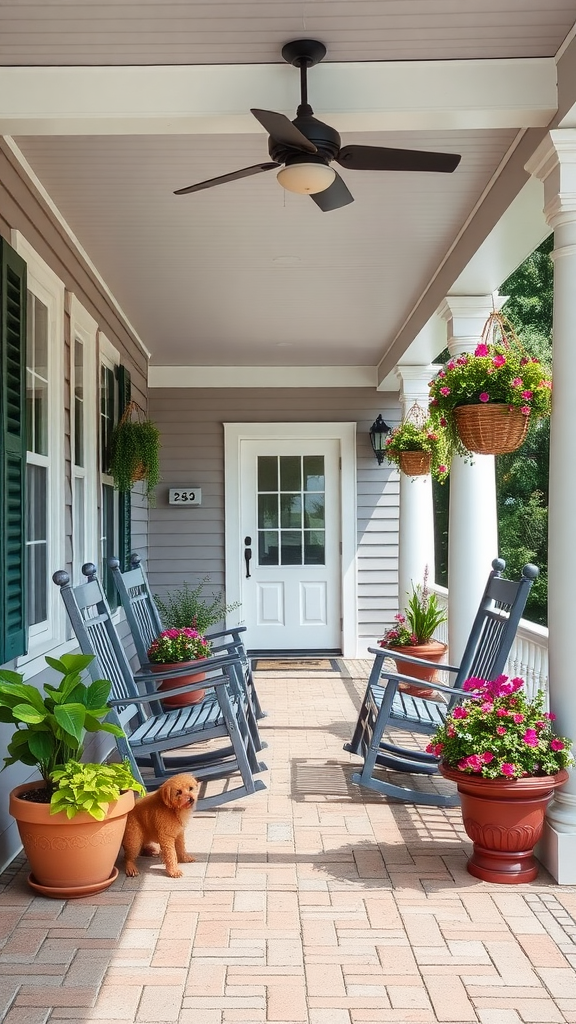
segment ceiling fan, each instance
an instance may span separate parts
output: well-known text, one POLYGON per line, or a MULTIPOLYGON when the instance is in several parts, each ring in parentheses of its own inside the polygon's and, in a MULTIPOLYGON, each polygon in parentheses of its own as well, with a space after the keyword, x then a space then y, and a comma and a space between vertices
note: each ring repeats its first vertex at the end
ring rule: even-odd
POLYGON ((281 50, 285 61, 300 69, 301 100, 295 120, 291 121, 282 113, 255 108, 250 111, 269 134, 268 146, 271 162, 264 162, 176 190, 175 195, 187 194, 281 167, 277 175, 279 183, 288 190, 309 195, 323 212, 337 209, 355 201, 344 181, 331 165, 332 161, 354 170, 389 171, 412 171, 453 172, 462 158, 456 154, 355 145, 341 146, 341 138, 336 130, 314 117, 307 95, 307 70, 321 61, 326 53, 326 47, 320 41, 304 39, 287 43, 281 50))

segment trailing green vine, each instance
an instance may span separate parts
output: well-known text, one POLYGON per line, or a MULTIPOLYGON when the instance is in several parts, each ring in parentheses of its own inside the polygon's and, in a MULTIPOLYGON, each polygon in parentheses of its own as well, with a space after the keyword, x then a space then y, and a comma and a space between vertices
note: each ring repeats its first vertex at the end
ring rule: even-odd
POLYGON ((145 484, 145 496, 152 501, 154 489, 160 480, 160 465, 159 461, 160 443, 160 431, 152 421, 146 418, 135 402, 130 402, 121 419, 112 432, 109 455, 110 474, 113 478, 115 487, 121 492, 129 492, 136 481, 143 480, 145 484))

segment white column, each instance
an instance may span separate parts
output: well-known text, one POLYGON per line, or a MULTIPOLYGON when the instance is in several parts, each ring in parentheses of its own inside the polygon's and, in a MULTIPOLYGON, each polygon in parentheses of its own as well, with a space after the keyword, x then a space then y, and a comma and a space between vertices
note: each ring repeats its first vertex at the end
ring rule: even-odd
MULTIPOLYGON (((449 659, 452 664, 458 664, 462 656, 493 560, 498 554, 498 539, 494 456, 474 455, 472 464, 457 456, 453 459, 450 474, 448 566, 449 608, 448 615, 449 659)), ((481 340, 483 328, 488 317, 498 306, 497 296, 448 296, 440 311, 447 324, 447 341, 450 355, 454 356, 464 352, 473 352, 481 340)))
MULTIPOLYGON (((429 583, 433 583, 435 578, 434 524, 431 474, 412 478, 400 472, 399 521, 399 556, 398 579, 399 608, 403 610, 412 591, 412 585, 422 583, 427 567, 429 583)), ((401 366, 397 367, 396 373, 400 383, 400 399, 403 421, 416 402, 426 414, 428 409, 429 395, 428 385, 435 371, 434 366, 401 366)))
MULTIPOLYGON (((576 554, 575 530, 576 478, 574 467, 575 404, 574 399, 574 337, 576 330, 576 129, 560 129, 549 132, 526 168, 544 183, 544 210, 548 224, 555 232, 554 263, 553 399, 551 424, 549 499, 548 598, 549 643, 549 680, 551 709, 557 716, 557 731, 576 740, 576 689, 574 683, 575 663, 574 659, 576 554)), ((555 796, 548 808, 547 821, 539 855, 555 878, 562 884, 576 884, 576 773, 572 770, 568 783, 555 796)))

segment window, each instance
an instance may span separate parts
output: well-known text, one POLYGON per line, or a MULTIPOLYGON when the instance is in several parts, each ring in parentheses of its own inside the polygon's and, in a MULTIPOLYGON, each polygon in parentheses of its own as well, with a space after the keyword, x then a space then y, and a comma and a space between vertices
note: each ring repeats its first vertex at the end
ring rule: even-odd
POLYGON ((65 519, 64 514, 64 446, 63 340, 64 285, 17 231, 13 233, 15 248, 27 263, 27 320, 25 346, 26 468, 25 535, 27 567, 26 590, 28 653, 30 657, 44 653, 65 637, 64 610, 56 588, 51 581, 52 573, 64 565, 65 519))
POLYGON ((110 606, 116 609, 118 600, 114 583, 108 565, 109 557, 119 557, 123 569, 127 568, 126 562, 130 551, 130 521, 131 517, 130 494, 119 494, 109 473, 108 456, 112 432, 130 398, 130 374, 119 364, 119 354, 104 336, 100 334, 100 411, 99 415, 101 495, 100 502, 100 544, 101 574, 104 587, 110 606))
POLYGON ((98 561, 97 487, 96 374, 96 344, 97 324, 73 295, 71 301, 71 384, 70 389, 72 520, 73 575, 75 584, 86 581, 81 572, 82 564, 98 561))

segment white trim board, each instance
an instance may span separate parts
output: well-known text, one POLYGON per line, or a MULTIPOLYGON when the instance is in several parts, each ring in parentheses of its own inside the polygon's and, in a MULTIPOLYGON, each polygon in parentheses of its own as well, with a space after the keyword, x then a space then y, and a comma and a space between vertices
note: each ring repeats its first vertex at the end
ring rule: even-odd
MULTIPOLYGON (((225 546, 226 602, 233 603, 241 598, 241 560, 231 554, 241 549, 240 524, 238 512, 240 505, 240 491, 241 441, 255 439, 287 439, 330 438, 340 441, 341 472, 340 480, 341 528, 341 597, 342 619, 342 649, 344 657, 353 658, 357 656, 358 632, 357 575, 357 497, 356 474, 356 422, 339 422, 335 423, 224 423, 225 481, 225 546)), ((241 607, 227 616, 227 625, 241 623, 241 612, 241 607)))

